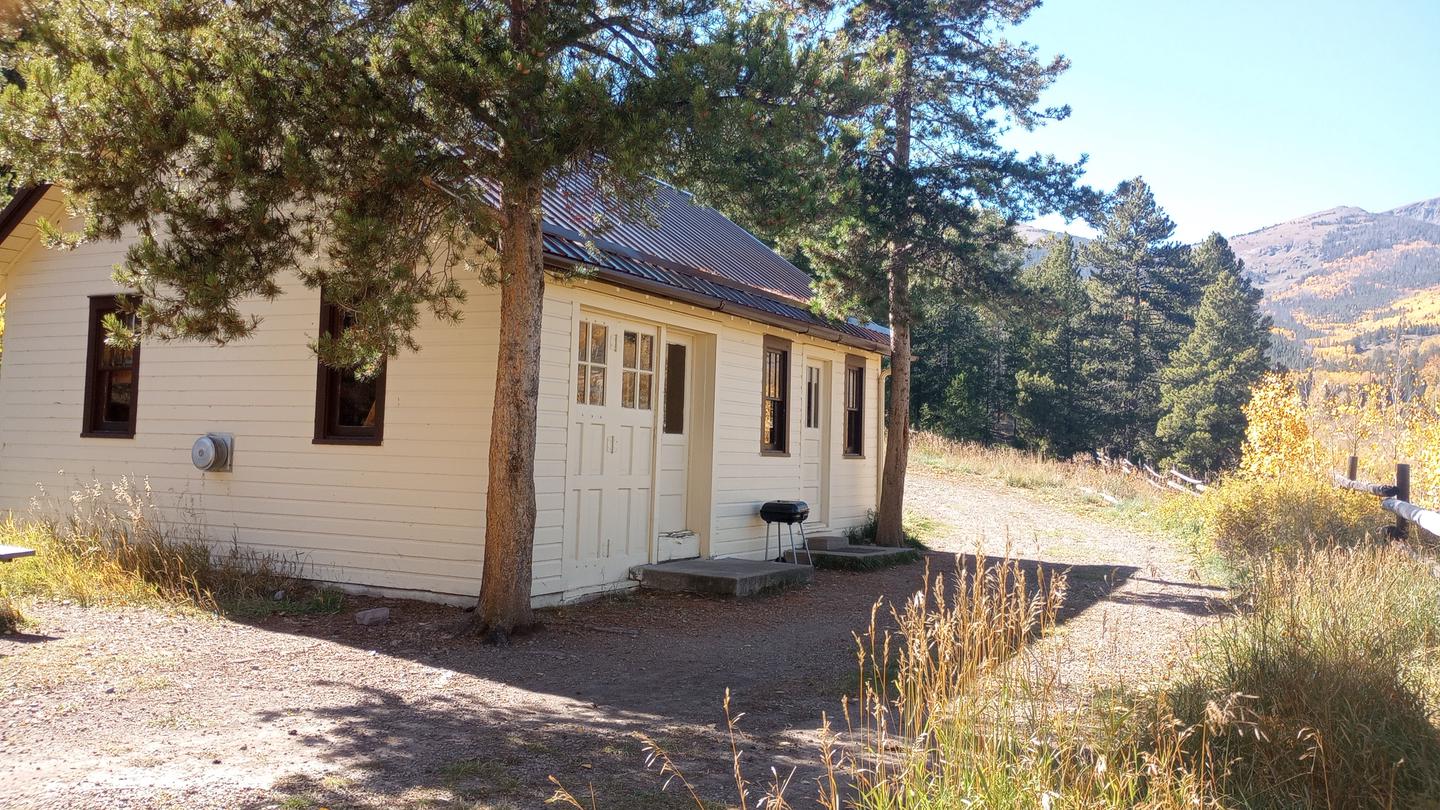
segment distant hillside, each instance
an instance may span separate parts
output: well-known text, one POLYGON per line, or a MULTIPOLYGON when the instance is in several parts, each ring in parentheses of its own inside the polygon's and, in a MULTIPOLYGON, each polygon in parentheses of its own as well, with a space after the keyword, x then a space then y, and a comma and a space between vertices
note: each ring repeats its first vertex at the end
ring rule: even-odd
MULTIPOLYGON (((1023 224, 1016 227, 1016 233, 1026 245, 1024 263, 1027 267, 1037 263, 1044 257, 1046 250, 1044 243, 1053 237, 1061 235, 1063 232, 1023 224)), ((1089 242, 1089 238, 1070 234, 1078 246, 1089 242)))
POLYGON ((1314 352, 1317 358, 1338 362, 1392 342, 1400 325, 1417 340, 1440 325, 1440 197, 1375 214, 1356 207, 1341 207, 1315 213, 1232 238, 1230 242, 1265 295, 1265 304, 1281 336, 1314 352))
MULTIPOLYGON (((1277 358, 1289 365, 1307 365, 1317 359, 1330 370, 1374 370, 1380 368, 1397 346, 1417 350, 1440 367, 1440 201, 1439 197, 1376 213, 1348 205, 1314 213, 1231 238, 1230 243, 1265 296, 1263 306, 1276 325, 1277 358)), ((1038 262, 1044 253, 1041 243, 1056 232, 1023 225, 1017 230, 1028 246, 1026 264, 1038 262)))

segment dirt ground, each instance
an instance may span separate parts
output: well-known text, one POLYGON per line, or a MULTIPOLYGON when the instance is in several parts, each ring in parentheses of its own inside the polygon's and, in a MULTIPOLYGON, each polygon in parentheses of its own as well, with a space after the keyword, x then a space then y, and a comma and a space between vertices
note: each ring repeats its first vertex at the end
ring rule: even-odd
MULTIPOLYGON (((352 598, 337 616, 274 617, 256 625, 137 609, 88 609, 56 603, 32 607, 30 635, 0 638, 0 805, 11 807, 537 808, 552 794, 551 774, 580 795, 593 789, 599 808, 691 808, 646 767, 637 734, 646 733, 665 746, 706 798, 726 807, 734 797, 722 703, 727 687, 742 718, 744 768, 754 781, 799 768, 790 799, 813 796, 815 749, 822 713, 838 716, 841 696, 856 683, 853 633, 865 629, 876 598, 904 599, 922 583, 923 564, 867 573, 819 572, 811 587, 739 602, 643 592, 548 612, 546 630, 504 650, 450 638, 443 630, 461 616, 457 609, 396 600, 352 598), (375 604, 391 607, 391 623, 371 628, 354 624, 352 611, 375 604)), ((1037 567, 1071 572, 1064 624, 1036 650, 1061 662, 1062 679, 1076 689, 1103 680, 1162 679, 1196 625, 1215 617, 1222 590, 1199 582, 1184 553, 1158 538, 1083 517, 1017 490, 916 472, 910 481, 910 509, 946 527, 926 558, 931 571, 953 570, 959 553, 1012 554, 1037 567)))

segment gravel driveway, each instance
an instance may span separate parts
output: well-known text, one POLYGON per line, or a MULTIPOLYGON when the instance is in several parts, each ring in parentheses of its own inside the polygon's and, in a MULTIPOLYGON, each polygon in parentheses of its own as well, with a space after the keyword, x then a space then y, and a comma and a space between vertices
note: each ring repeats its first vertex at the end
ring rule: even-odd
MULTIPOLYGON (((856 683, 853 633, 864 629, 876 598, 904 599, 920 585, 925 567, 914 564, 872 573, 819 572, 811 587, 751 600, 727 601, 646 592, 548 612, 546 630, 504 650, 450 638, 444 630, 461 616, 456 609, 398 600, 351 598, 338 616, 273 617, 255 625, 141 609, 87 609, 58 603, 34 606, 32 635, 0 639, 0 753, 6 772, 1 804, 18 807, 393 807, 536 808, 551 794, 552 773, 578 794, 593 786, 600 808, 692 807, 645 769, 637 733, 647 733, 665 745, 706 797, 723 806, 729 796, 730 757, 721 703, 728 687, 745 735, 744 765, 753 780, 801 768, 791 799, 811 795, 815 744, 822 711, 837 715, 840 697, 856 683), (356 626, 352 611, 381 604, 392 609, 390 624, 356 626)), ((1003 553, 1008 539, 1013 554, 1053 570, 1071 570, 1071 592, 1062 631, 1039 643, 1054 649, 1069 682, 1159 676, 1198 622, 1211 620, 1220 589, 1198 584, 1183 555, 1153 536, 1130 533, 1001 486, 914 472, 910 507, 948 527, 927 557, 932 572, 953 569, 961 552, 1003 553)))

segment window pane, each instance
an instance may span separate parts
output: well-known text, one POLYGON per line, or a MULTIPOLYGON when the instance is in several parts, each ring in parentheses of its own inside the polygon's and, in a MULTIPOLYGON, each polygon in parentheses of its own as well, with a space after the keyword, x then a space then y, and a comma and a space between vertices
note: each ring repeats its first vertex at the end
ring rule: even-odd
POLYGON ((587 378, 586 366, 583 362, 577 365, 577 379, 576 402, 582 404, 586 404, 586 376, 587 378))
POLYGON ((128 368, 133 364, 133 351, 129 349, 124 349, 111 345, 107 341, 102 348, 100 363, 100 369, 105 370, 128 368))
POLYGON ((103 421, 115 423, 129 423, 133 392, 133 372, 126 370, 109 372, 105 386, 106 390, 102 404, 103 410, 103 421))
POLYGON ((684 417, 686 382, 686 364, 687 346, 669 343, 666 348, 666 369, 663 430, 669 434, 684 434, 684 417))
POLYGON ((592 324, 590 331, 591 343, 590 362, 602 364, 606 363, 606 350, 607 328, 604 324, 592 324))
POLYGON ((639 377, 638 408, 648 410, 651 408, 651 395, 653 378, 653 374, 645 373, 641 372, 639 377))
POLYGON ((637 335, 633 332, 627 331, 623 333, 623 351, 622 360, 624 368, 636 368, 637 340, 637 335))
POLYGON ((579 325, 578 338, 578 358, 583 361, 588 358, 587 349, 589 345, 589 327, 590 325, 588 321, 581 321, 579 325))
POLYGON ((631 408, 635 408, 636 394, 636 372, 632 371, 624 371, 622 382, 622 407, 631 408))
POLYGON ((653 371, 654 367, 654 338, 650 335, 642 335, 640 339, 640 363, 639 368, 646 371, 653 371))
POLYGON ((360 381, 349 371, 340 373, 339 386, 337 425, 344 427, 374 427, 376 423, 376 415, 377 387, 375 379, 360 381))
POLYGON ((589 370, 589 405, 605 405, 605 369, 602 367, 591 367, 589 370))

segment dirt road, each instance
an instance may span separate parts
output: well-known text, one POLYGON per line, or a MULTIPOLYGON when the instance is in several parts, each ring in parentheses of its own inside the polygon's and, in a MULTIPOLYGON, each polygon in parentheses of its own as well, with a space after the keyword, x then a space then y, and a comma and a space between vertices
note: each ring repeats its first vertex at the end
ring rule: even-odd
MULTIPOLYGON (((553 611, 545 631, 504 650, 449 638, 443 630, 461 615, 454 609, 393 600, 353 599, 335 616, 274 617, 257 625, 138 609, 88 609, 59 603, 33 606, 31 635, 0 639, 0 757, 6 772, 1 805, 21 807, 378 807, 533 808, 543 806, 552 773, 579 794, 593 786, 600 808, 692 807, 645 768, 637 733, 647 733, 665 745, 706 797, 722 807, 733 794, 721 703, 727 687, 743 720, 746 770, 762 780, 772 768, 813 773, 815 740, 822 712, 837 715, 840 698, 856 681, 852 634, 865 628, 876 598, 904 599, 919 586, 924 568, 918 564, 872 573, 821 572, 809 588, 746 601, 723 601, 646 593, 553 611), (358 627, 350 613, 372 605, 389 605, 393 620, 384 626, 358 627)), ((1013 554, 1047 568, 1070 570, 1071 594, 1061 631, 1039 643, 1063 662, 1064 678, 1076 687, 1106 678, 1159 677, 1197 623, 1211 620, 1220 590, 1199 584, 1184 555, 1161 540, 1074 514, 1017 490, 916 471, 910 491, 912 511, 931 516, 948 528, 927 556, 931 571, 953 570, 957 553, 1013 554)), ((806 798, 814 789, 801 783, 788 795, 806 798)))

